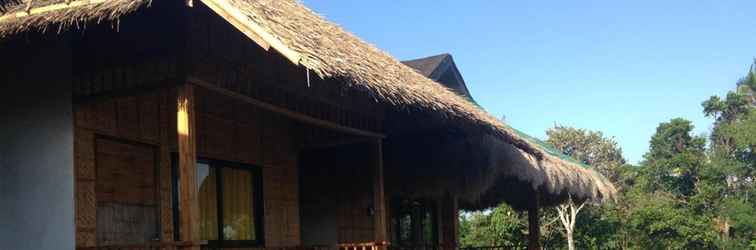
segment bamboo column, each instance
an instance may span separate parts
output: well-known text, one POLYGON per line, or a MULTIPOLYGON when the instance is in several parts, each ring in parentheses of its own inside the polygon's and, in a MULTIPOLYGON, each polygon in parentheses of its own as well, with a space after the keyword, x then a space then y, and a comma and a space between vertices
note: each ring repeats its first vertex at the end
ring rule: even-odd
POLYGON ((374 155, 373 161, 374 163, 373 187, 374 193, 373 197, 374 211, 374 236, 375 242, 379 244, 379 249, 386 249, 388 244, 386 220, 386 212, 384 188, 383 169, 383 156, 382 143, 381 139, 376 139, 376 141, 371 148, 374 155))
POLYGON ((541 250, 540 239, 540 225, 538 211, 539 213, 539 196, 537 190, 533 196, 530 205, 528 209, 528 223, 529 227, 528 236, 529 240, 528 241, 528 250, 541 250))
POLYGON ((190 84, 185 84, 178 87, 177 96, 177 129, 178 151, 178 162, 180 185, 179 196, 180 204, 180 237, 182 241, 191 242, 185 249, 200 250, 198 243, 200 239, 199 223, 200 221, 197 188, 197 171, 196 162, 197 158, 196 147, 195 115, 194 106, 195 99, 193 86, 190 84))
POLYGON ((456 196, 451 194, 447 194, 442 198, 441 207, 442 214, 439 215, 442 219, 442 238, 443 242, 442 245, 442 249, 452 250, 457 248, 459 243, 459 213, 458 200, 456 196))

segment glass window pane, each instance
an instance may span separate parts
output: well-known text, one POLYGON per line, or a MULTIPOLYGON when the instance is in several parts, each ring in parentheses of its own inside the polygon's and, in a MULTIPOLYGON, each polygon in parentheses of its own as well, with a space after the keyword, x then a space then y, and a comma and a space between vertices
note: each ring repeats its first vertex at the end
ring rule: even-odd
POLYGON ((223 233, 223 239, 228 240, 255 240, 255 232, 253 210, 253 178, 251 171, 242 170, 227 168, 222 169, 223 201, 223 233))
POLYGON ((423 240, 425 244, 433 244, 434 233, 433 222, 433 217, 431 213, 427 207, 426 210, 423 214, 423 223, 422 221, 423 227, 423 240))
POLYGON ((411 214, 407 213, 404 213, 400 215, 398 232, 399 230, 399 240, 401 244, 406 245, 411 245, 412 229, 411 214))
POLYGON ((197 163, 197 172, 198 194, 200 217, 200 234, 201 240, 218 240, 218 235, 217 186, 216 182, 217 176, 217 170, 203 163, 197 163))

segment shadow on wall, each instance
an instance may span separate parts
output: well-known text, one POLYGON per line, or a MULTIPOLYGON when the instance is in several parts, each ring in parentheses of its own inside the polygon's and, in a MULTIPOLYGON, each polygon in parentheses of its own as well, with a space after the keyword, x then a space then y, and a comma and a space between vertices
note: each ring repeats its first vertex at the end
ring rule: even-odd
POLYGON ((72 57, 70 43, 65 34, 50 34, 48 35, 27 34, 10 41, 0 41, 0 53, 3 57, 0 66, 3 72, 0 76, 0 141, 0 209, 0 240, 3 249, 73 249, 75 244, 73 141, 73 128, 71 86, 70 82, 72 57))

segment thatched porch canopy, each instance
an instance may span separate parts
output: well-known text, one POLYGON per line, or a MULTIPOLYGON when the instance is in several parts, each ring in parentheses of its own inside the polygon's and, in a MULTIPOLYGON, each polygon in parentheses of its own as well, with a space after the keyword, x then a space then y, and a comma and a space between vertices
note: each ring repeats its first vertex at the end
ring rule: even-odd
MULTIPOLYGON (((477 166, 477 171, 473 170, 457 181, 459 187, 466 187, 455 191, 464 195, 461 205, 466 209, 480 209, 495 206, 504 201, 519 209, 526 209, 530 199, 538 194, 540 206, 550 206, 560 203, 570 196, 576 199, 591 199, 600 201, 612 198, 616 191, 609 181, 588 166, 574 160, 550 145, 536 138, 510 127, 515 134, 543 153, 543 158, 534 157, 496 138, 475 133, 465 133, 447 134, 446 139, 454 142, 436 142, 437 147, 430 146, 432 152, 439 156, 433 157, 436 162, 428 165, 438 165, 444 162, 448 165, 454 165, 454 161, 459 159, 454 152, 463 149, 464 154, 469 155, 459 166, 477 166), (442 157, 446 155, 455 157, 442 157)), ((442 54, 433 56, 405 61, 403 63, 413 68, 419 73, 460 95, 481 109, 470 93, 460 72, 450 54, 442 54)), ((425 141, 423 140, 403 141, 407 150, 420 145, 412 145, 414 141, 425 141)), ((437 176, 427 179, 444 179, 437 176)))
MULTIPOLYGON (((277 51, 295 65, 301 65, 320 78, 337 79, 347 87, 366 91, 375 100, 391 107, 391 112, 406 114, 409 118, 418 113, 430 118, 422 123, 439 124, 439 128, 449 128, 460 133, 439 139, 450 143, 438 145, 442 147, 464 144, 470 152, 491 152, 475 156, 477 160, 461 159, 457 167, 479 164, 483 167, 472 166, 477 174, 458 184, 463 185, 479 184, 475 191, 467 192, 479 194, 469 198, 470 204, 478 204, 488 196, 486 190, 495 190, 499 177, 510 177, 556 198, 570 194, 575 197, 589 199, 603 199, 612 197, 614 190, 610 183, 593 171, 555 155, 534 140, 516 131, 478 107, 474 103, 412 69, 391 56, 323 18, 295 0, 189 0, 187 5, 206 5, 263 48, 277 51)), ((0 40, 28 30, 57 31, 69 28, 81 28, 93 22, 111 21, 116 29, 119 17, 149 6, 150 0, 31 0, 27 2, 12 0, 0 0, 0 40)), ((406 131, 399 131, 393 134, 410 134, 406 131)), ((387 131, 390 137, 393 131, 387 131)))

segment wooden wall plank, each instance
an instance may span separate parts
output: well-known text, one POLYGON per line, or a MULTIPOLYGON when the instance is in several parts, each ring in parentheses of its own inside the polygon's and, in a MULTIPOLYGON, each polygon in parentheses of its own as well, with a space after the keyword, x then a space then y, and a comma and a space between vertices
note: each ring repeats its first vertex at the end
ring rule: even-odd
POLYGON ((387 221, 384 190, 383 167, 383 148, 381 140, 377 140, 370 148, 372 157, 370 160, 373 166, 373 198, 372 203, 374 207, 373 224, 374 234, 372 238, 374 241, 383 243, 388 241, 387 228, 387 221))

